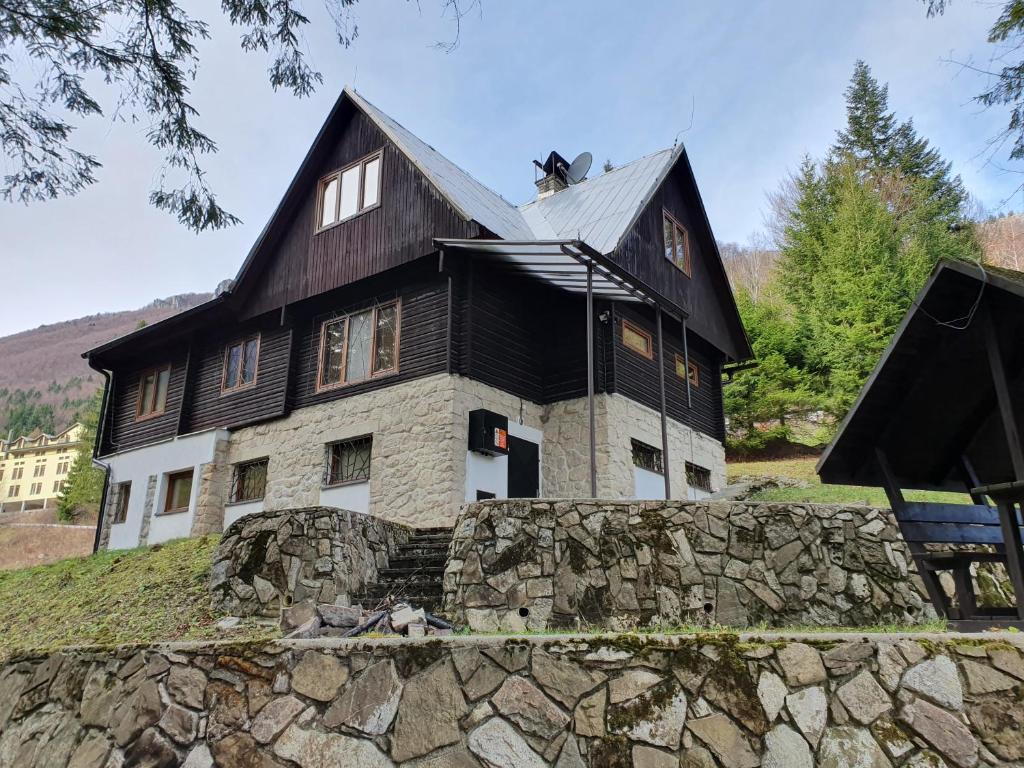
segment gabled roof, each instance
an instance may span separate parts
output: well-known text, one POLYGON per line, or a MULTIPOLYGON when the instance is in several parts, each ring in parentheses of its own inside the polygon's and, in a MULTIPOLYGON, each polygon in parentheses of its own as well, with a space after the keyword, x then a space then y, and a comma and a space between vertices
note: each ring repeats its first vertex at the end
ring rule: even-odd
POLYGON ((581 240, 604 255, 613 252, 633 222, 670 171, 683 149, 681 144, 675 148, 662 150, 567 188, 548 197, 525 204, 520 208, 537 239, 558 238, 569 238, 581 240))

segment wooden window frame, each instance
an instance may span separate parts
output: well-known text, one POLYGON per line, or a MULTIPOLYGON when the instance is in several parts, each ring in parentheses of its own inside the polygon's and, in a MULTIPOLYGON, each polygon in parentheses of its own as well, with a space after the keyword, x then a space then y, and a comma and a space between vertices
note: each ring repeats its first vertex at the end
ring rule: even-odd
POLYGON ((157 515, 168 515, 185 513, 189 511, 191 503, 192 487, 195 481, 194 467, 193 469, 183 470, 165 474, 165 483, 164 496, 162 509, 157 515), (189 499, 185 507, 170 508, 175 481, 186 476, 189 478, 190 486, 189 499))
POLYGON ((169 363, 147 369, 141 372, 139 376, 136 409, 136 422, 144 421, 164 415, 166 412, 167 400, 170 392, 172 365, 169 363), (153 404, 155 409, 155 401, 157 397, 158 389, 157 383, 160 375, 165 369, 168 374, 168 384, 163 407, 160 411, 154 410, 147 413, 142 413, 142 400, 145 381, 150 374, 154 375, 154 388, 153 392, 154 402, 153 404))
POLYGON ((328 391, 399 374, 399 356, 401 345, 401 315, 402 305, 400 297, 392 300, 335 316, 321 321, 320 328, 317 362, 316 392, 328 391), (348 382, 346 377, 349 346, 350 318, 369 311, 371 315, 370 364, 368 377, 348 382), (395 307, 396 326, 395 335, 395 361, 393 367, 377 371, 374 369, 376 361, 377 317, 378 310, 395 307), (324 383, 324 353, 327 326, 338 321, 345 321, 345 336, 341 364, 341 378, 338 382, 324 383))
POLYGON ((227 395, 254 388, 257 384, 259 372, 259 358, 261 350, 261 333, 259 332, 233 341, 225 345, 223 354, 220 392, 222 396, 227 395), (227 380, 228 364, 231 350, 238 345, 242 347, 240 359, 239 381, 241 383, 241 373, 244 368, 244 357, 246 345, 252 340, 256 340, 256 369, 253 374, 252 382, 235 384, 232 388, 227 386, 227 380))
POLYGON ((330 442, 325 445, 325 463, 322 484, 322 488, 329 489, 348 486, 370 482, 372 474, 373 434, 369 433, 330 442), (370 449, 366 477, 331 482, 333 450, 336 446, 355 443, 368 440, 370 449))
POLYGON ((232 470, 232 481, 228 504, 242 504, 255 503, 265 500, 266 490, 269 474, 269 457, 262 457, 239 462, 233 465, 232 470), (239 498, 239 489, 242 487, 240 482, 241 478, 241 471, 249 467, 260 464, 265 465, 262 494, 260 496, 251 498, 239 498))
POLYGON ((315 235, 352 220, 365 213, 380 207, 382 198, 382 188, 384 161, 384 147, 325 175, 317 181, 316 192, 314 228, 315 235), (323 191, 332 180, 338 180, 338 192, 335 204, 335 214, 340 217, 341 195, 341 178, 344 173, 359 166, 359 184, 357 194, 357 209, 355 213, 343 218, 335 218, 330 224, 322 224, 323 218, 323 191), (373 205, 361 207, 364 196, 365 172, 365 166, 376 159, 380 159, 380 170, 377 181, 377 199, 373 205))
POLYGON ((115 500, 114 513, 111 520, 111 525, 125 523, 127 519, 128 506, 130 502, 131 481, 117 483, 115 487, 116 493, 115 500))
POLYGON ((700 388, 700 373, 698 364, 692 360, 687 361, 682 355, 675 354, 674 359, 675 365, 674 369, 677 377, 682 380, 686 380, 679 372, 681 366, 686 366, 689 377, 690 385, 694 388, 700 388))
MULTIPOLYGON (((692 263, 691 248, 688 228, 684 225, 670 213, 663 208, 663 224, 662 231, 664 240, 664 221, 671 222, 673 233, 673 241, 671 251, 673 255, 671 259, 666 258, 669 262, 687 276, 692 278, 692 263), (681 267, 675 259, 678 233, 681 231, 683 235, 684 263, 681 267)), ((669 244, 664 243, 663 254, 669 244)))
POLYGON ((653 338, 652 334, 635 323, 625 318, 622 318, 621 325, 621 339, 623 347, 649 360, 654 360, 653 343, 653 338), (626 342, 626 330, 627 328, 632 332, 645 338, 647 342, 647 352, 637 349, 626 342))

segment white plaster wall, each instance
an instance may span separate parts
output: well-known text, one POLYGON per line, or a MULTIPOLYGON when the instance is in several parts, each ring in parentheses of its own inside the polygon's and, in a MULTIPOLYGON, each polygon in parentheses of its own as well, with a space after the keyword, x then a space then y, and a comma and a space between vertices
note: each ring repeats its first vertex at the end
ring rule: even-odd
POLYGON ((634 466, 634 499, 654 499, 663 500, 665 497, 665 488, 663 475, 649 470, 634 466))
MULTIPOLYGON (((466 450, 466 464, 465 501, 477 501, 477 490, 494 493, 496 498, 503 499, 508 497, 508 457, 504 455, 492 456, 466 450)), ((542 468, 544 451, 543 440, 543 431, 509 421, 508 431, 510 435, 532 442, 539 446, 539 461, 542 468)), ((544 496, 543 472, 540 472, 540 496, 544 496)), ((467 442, 468 440, 468 416, 467 418, 467 442)))
MULTIPOLYGON (((320 489, 320 505, 364 513, 368 513, 370 508, 370 482, 363 482, 359 483, 353 483, 320 489)), ((371 478, 373 473, 372 462, 371 460, 371 478)))
POLYGON ((217 439, 225 434, 219 430, 210 430, 109 456, 105 460, 111 468, 110 479, 111 485, 124 482, 132 482, 126 521, 111 526, 109 549, 123 549, 138 546, 145 509, 148 480, 151 475, 159 476, 147 544, 189 535, 198 489, 198 466, 212 460, 217 439), (194 468, 192 494, 189 511, 158 517, 166 492, 166 474, 189 469, 194 468))
POLYGON ((263 512, 264 506, 262 499, 257 501, 233 503, 225 505, 224 524, 224 531, 237 520, 248 515, 263 512))

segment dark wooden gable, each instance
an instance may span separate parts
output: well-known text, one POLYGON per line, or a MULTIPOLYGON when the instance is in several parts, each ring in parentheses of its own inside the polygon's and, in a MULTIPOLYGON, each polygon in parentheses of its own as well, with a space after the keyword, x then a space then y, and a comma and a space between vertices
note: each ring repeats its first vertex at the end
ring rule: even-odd
POLYGON ((688 327, 734 361, 753 357, 709 224, 689 163, 684 152, 623 237, 611 258, 641 280, 686 309, 690 315, 688 327), (687 276, 664 257, 663 214, 666 210, 687 229, 689 237, 691 276, 687 276))
POLYGON ((480 228, 473 222, 467 222, 372 120, 343 93, 274 216, 240 272, 233 299, 244 319, 335 289, 417 259, 433 251, 433 237, 476 237, 480 228), (382 148, 384 152, 380 205, 330 229, 316 233, 314 222, 318 181, 327 174, 382 148))

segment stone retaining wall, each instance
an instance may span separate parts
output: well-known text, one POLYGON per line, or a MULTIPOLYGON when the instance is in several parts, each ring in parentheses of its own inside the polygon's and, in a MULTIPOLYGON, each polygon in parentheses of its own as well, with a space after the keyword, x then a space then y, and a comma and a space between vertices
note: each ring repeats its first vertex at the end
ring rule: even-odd
POLYGON ((711 623, 747 628, 762 623, 771 626, 854 626, 919 622, 934 615, 891 514, 879 509, 828 505, 709 502, 652 502, 493 500, 465 505, 457 525, 444 580, 444 615, 477 631, 515 631, 587 626, 621 629, 711 623))
POLYGON ((331 508, 318 507, 307 509, 271 511, 244 516, 230 526, 219 544, 211 571, 210 589, 215 610, 239 616, 271 615, 284 605, 309 599, 321 603, 335 603, 336 599, 361 592, 366 584, 376 581, 379 568, 387 568, 390 555, 410 537, 410 529, 402 525, 359 513, 331 508))
POLYGON ((1016 643, 973 636, 768 637, 631 635, 530 638, 453 638, 448 641, 284 641, 263 645, 195 645, 64 652, 10 661, 0 669, 0 768, 212 768, 423 768, 427 766, 467 768, 614 768, 814 768, 920 768, 1018 765, 1024 754, 1024 654, 1016 643))

